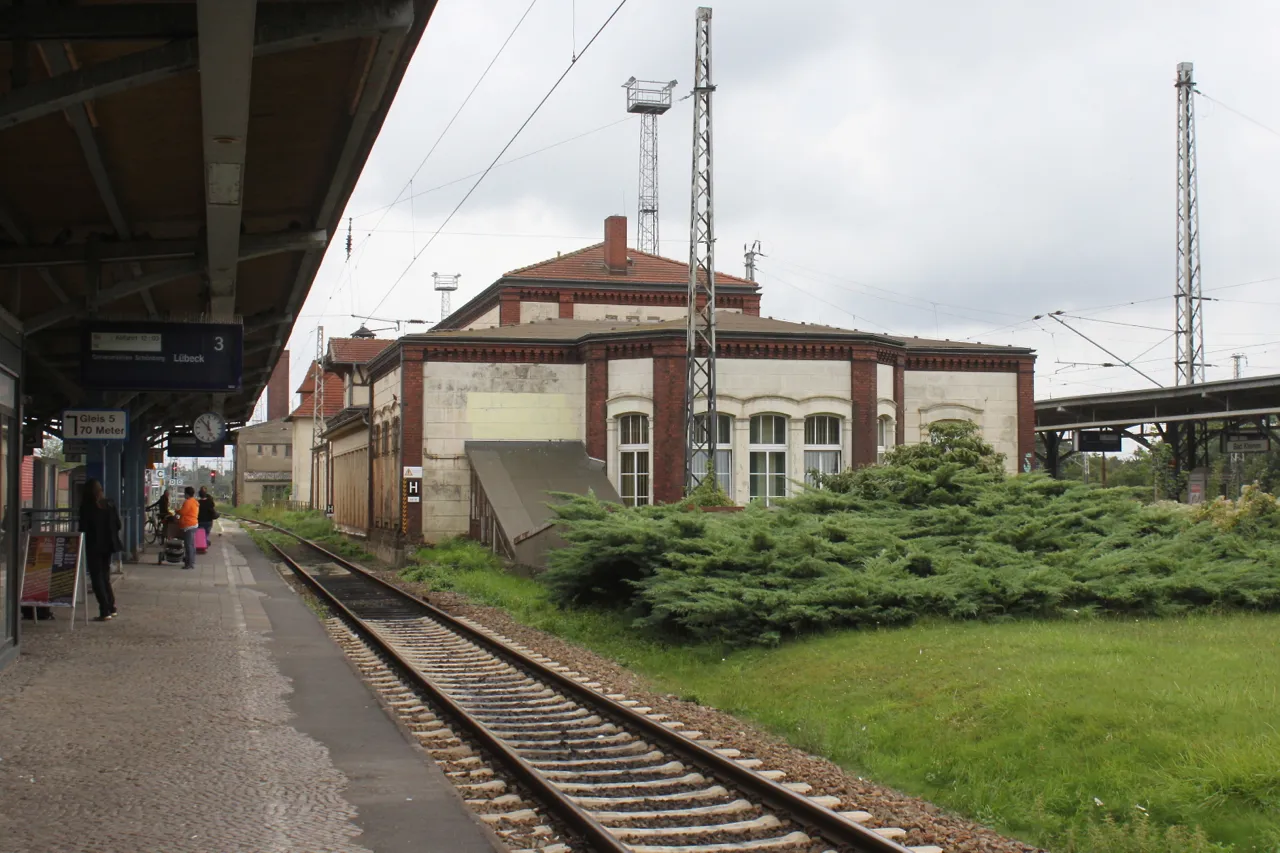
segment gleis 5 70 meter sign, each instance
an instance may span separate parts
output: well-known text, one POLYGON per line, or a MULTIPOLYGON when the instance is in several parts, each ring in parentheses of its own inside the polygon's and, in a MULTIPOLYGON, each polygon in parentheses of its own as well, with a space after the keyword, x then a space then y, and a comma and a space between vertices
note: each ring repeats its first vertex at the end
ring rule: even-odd
POLYGON ((85 327, 82 350, 84 383, 91 387, 120 390, 233 391, 241 389, 243 327, 238 324, 135 322, 92 323, 85 327))
POLYGON ((129 420, 127 410, 90 409, 63 410, 63 435, 64 443, 79 440, 127 440, 129 436, 129 420))

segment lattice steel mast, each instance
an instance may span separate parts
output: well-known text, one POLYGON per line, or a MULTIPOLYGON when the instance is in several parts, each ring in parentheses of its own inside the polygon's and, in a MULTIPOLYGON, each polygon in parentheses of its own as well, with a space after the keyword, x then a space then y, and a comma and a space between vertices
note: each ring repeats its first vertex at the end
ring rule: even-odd
POLYGON ((324 405, 324 372, 323 365, 325 350, 324 327, 318 325, 316 335, 316 355, 312 368, 314 372, 313 397, 313 424, 311 448, 311 487, 310 504, 312 509, 325 509, 324 505, 320 503, 318 454, 322 444, 324 405))
POLYGON ((712 9, 700 6, 696 13, 696 32, 693 125, 689 279, 688 291, 685 422, 686 434, 685 472, 686 490, 692 490, 701 477, 714 472, 694 471, 695 460, 706 459, 709 466, 714 466, 717 431, 716 384, 716 341, 712 135, 711 15, 712 9), (705 420, 700 422, 696 415, 696 406, 705 399, 705 420))
POLYGON ((745 276, 748 281, 756 282, 756 257, 766 257, 761 249, 761 244, 759 240, 755 240, 750 247, 744 246, 744 258, 745 276))
POLYGON ((677 82, 673 80, 665 84, 649 81, 641 81, 633 77, 623 84, 627 91, 627 112, 641 115, 637 231, 637 250, 652 254, 659 254, 659 203, 657 118, 668 111, 672 104, 671 93, 677 82))
POLYGON ((1178 202, 1177 228, 1176 313, 1176 385, 1186 385, 1205 382, 1205 356, 1201 288, 1195 136, 1193 63, 1184 62, 1177 65, 1177 180, 1178 202))
POLYGON ((461 274, 441 274, 432 272, 434 290, 440 293, 441 299, 441 309, 440 320, 442 321, 451 314, 451 293, 457 290, 461 274))
MULTIPOLYGON (((1177 230, 1175 383, 1180 386, 1205 382, 1205 356, 1199 236, 1197 172, 1195 139, 1193 63, 1184 62, 1177 65, 1177 187, 1178 201, 1177 230)), ((1177 467, 1188 472, 1207 464, 1208 440, 1207 424, 1189 422, 1172 426, 1172 435, 1177 467)))

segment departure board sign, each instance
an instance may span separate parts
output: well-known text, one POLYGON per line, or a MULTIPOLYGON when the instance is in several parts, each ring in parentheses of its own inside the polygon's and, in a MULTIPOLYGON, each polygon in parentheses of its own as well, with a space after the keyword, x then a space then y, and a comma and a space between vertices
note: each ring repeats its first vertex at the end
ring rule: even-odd
POLYGON ((1074 449, 1078 452, 1103 453, 1122 452, 1122 434, 1105 430, 1082 430, 1075 433, 1075 444, 1074 449))
POLYGON ((86 386, 116 390, 235 391, 242 387, 243 326, 236 324, 146 322, 92 322, 85 327, 82 344, 82 377, 86 386))
POLYGON ((81 533, 29 533, 23 565, 21 606, 60 606, 73 607, 78 597, 82 542, 81 533))
POLYGON ((168 441, 168 456, 173 457, 194 458, 209 457, 221 457, 225 455, 225 442, 207 443, 198 441, 194 435, 178 434, 170 434, 168 441))

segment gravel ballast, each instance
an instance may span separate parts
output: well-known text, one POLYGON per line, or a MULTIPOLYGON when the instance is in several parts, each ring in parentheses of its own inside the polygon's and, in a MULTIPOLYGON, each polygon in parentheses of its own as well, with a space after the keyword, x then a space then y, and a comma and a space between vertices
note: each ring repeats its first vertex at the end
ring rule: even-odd
POLYGON ((909 831, 899 842, 907 846, 936 845, 948 853, 1044 853, 1041 849, 1002 836, 992 830, 946 812, 929 803, 846 772, 830 761, 805 753, 752 724, 715 709, 682 700, 672 694, 655 692, 644 678, 606 658, 548 633, 521 624, 500 608, 477 605, 457 593, 432 591, 424 584, 405 581, 392 571, 379 571, 381 577, 455 615, 467 617, 601 683, 609 693, 623 693, 726 746, 740 749, 744 757, 761 758, 765 768, 783 770, 787 781, 806 782, 813 786, 811 794, 839 796, 842 810, 863 810, 873 815, 867 826, 895 826, 909 831))

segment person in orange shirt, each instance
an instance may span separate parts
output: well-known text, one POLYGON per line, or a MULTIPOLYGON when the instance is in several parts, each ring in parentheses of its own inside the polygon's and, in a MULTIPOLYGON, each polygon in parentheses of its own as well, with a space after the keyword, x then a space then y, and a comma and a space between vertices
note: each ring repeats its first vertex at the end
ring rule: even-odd
POLYGON ((178 513, 178 522, 183 534, 184 544, 184 569, 195 569, 196 541, 196 532, 198 528, 199 504, 195 497, 195 489, 188 485, 184 490, 185 497, 178 513))

